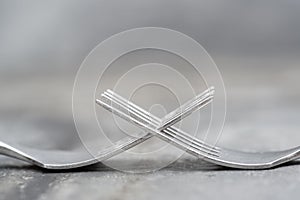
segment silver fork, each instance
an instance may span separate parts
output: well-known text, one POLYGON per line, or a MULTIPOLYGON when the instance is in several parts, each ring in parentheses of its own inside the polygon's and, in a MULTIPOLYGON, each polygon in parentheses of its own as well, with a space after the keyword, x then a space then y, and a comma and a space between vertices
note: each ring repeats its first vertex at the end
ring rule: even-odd
MULTIPOLYGON (((130 117, 135 117, 135 114, 131 116, 129 111, 133 111, 139 114, 136 115, 143 117, 144 119, 143 121, 149 126, 151 126, 159 131, 167 128, 171 130, 173 133, 177 133, 178 139, 184 141, 189 141, 191 145, 197 148, 197 145, 201 145, 203 148, 198 150, 202 150, 209 154, 217 153, 218 149, 210 145, 204 143, 200 140, 184 132, 177 128, 171 126, 173 125, 187 116, 194 111, 201 108, 211 102, 213 97, 214 92, 213 86, 203 93, 186 102, 186 103, 181 106, 168 114, 162 119, 156 117, 150 113, 142 109, 136 105, 110 90, 108 90, 101 95, 101 100, 95 100, 98 104, 111 111, 113 106, 123 110, 123 112, 129 113, 130 117)), ((169 143, 171 141, 166 137, 161 138, 169 143)), ((186 149, 183 145, 178 147, 182 149, 186 149)), ((136 121, 131 121, 134 123, 136 121)))
MULTIPOLYGON (((15 144, 11 145, 0 141, 0 154, 28 162, 43 168, 50 169, 68 169, 80 167, 89 165, 105 160, 123 152, 147 140, 153 136, 150 132, 137 138, 128 136, 122 139, 117 142, 112 146, 103 150, 97 155, 95 157, 90 154, 85 150, 75 152, 73 151, 46 151, 28 147, 27 146, 15 144)), ((181 107, 177 109, 171 113, 165 118, 165 122, 161 124, 165 127, 165 124, 173 125, 175 123, 181 118, 186 116, 190 113, 208 104, 212 101, 214 88, 210 88, 186 103, 181 107)))
POLYGON ((180 130, 169 126, 160 126, 162 121, 148 112, 111 91, 107 91, 111 94, 109 95, 106 94, 102 95, 106 102, 97 102, 106 109, 111 111, 120 117, 136 125, 143 129, 168 142, 170 142, 179 148, 197 157, 205 160, 209 162, 228 167, 244 169, 268 169, 296 159, 300 158, 300 147, 292 148, 287 150, 270 152, 252 153, 238 151, 219 147, 213 147, 191 136, 188 138, 182 136, 187 134, 180 130))

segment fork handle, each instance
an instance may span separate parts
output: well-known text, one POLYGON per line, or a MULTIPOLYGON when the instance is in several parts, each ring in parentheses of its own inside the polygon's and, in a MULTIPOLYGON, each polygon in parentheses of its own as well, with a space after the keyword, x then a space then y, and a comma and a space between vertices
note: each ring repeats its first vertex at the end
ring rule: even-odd
POLYGON ((39 165, 41 163, 39 163, 30 156, 23 152, 5 143, 0 141, 0 154, 3 155, 20 160, 27 162, 32 163, 39 165))

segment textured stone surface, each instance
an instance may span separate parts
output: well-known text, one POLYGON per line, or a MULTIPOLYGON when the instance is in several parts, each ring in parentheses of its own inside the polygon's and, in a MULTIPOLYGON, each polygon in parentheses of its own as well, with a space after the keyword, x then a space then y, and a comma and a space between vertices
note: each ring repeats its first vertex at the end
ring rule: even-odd
POLYGON ((85 198, 92 199, 131 199, 135 198, 142 199, 182 199, 187 197, 190 199, 217 199, 221 198, 236 199, 283 199, 287 197, 292 197, 296 198, 299 194, 300 178, 300 171, 299 164, 286 166, 275 169, 263 171, 251 171, 231 170, 214 166, 200 161, 185 159, 181 159, 171 166, 158 172, 147 174, 128 174, 112 170, 100 164, 72 171, 56 172, 43 171, 39 169, 6 159, 1 159, 0 185, 1 199, 72 199, 76 200, 85 198))

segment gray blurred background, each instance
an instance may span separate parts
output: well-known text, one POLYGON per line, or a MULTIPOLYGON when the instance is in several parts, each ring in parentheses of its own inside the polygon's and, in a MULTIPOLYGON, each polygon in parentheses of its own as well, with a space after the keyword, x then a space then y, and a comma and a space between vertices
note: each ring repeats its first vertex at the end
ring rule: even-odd
MULTIPOLYGON (((53 144, 39 141, 49 138, 55 142, 54 146, 61 148, 66 144, 79 143, 72 117, 72 88, 76 73, 82 61, 97 44, 112 35, 131 28, 150 26, 167 28, 179 31, 197 40, 208 52, 216 63, 223 77, 227 93, 227 115, 225 127, 219 145, 250 151, 269 150, 278 150, 300 145, 299 127, 300 105, 299 79, 300 73, 300 4, 297 0, 274 1, 240 1, 236 0, 222 1, 179 1, 175 0, 95 1, 62 0, 46 1, 24 1, 0 0, 0 139, 4 141, 25 143, 29 141, 40 148, 52 148, 53 144)), ((129 182, 129 192, 117 194, 115 200, 121 196, 130 198, 133 193, 149 186, 153 186, 149 193, 145 191, 146 195, 141 195, 142 200, 152 195, 151 191, 159 190, 161 195, 168 197, 175 191, 173 184, 186 181, 185 177, 189 177, 191 184, 207 184, 207 190, 192 187, 186 188, 177 194, 176 199, 188 195, 195 198, 199 194, 217 198, 211 187, 216 187, 224 197, 233 197, 231 191, 232 183, 237 191, 253 189, 253 195, 263 198, 272 196, 272 192, 283 186, 286 193, 300 196, 295 189, 299 184, 299 165, 287 170, 280 169, 271 175, 267 172, 256 172, 262 175, 252 182, 253 174, 232 171, 207 174, 199 169, 198 176, 189 174, 183 176, 184 168, 178 179, 170 176, 175 170, 160 172, 170 183, 163 192, 153 185, 161 181, 160 175, 145 176, 118 174, 126 184, 118 183, 116 187, 121 188, 129 182), (266 185, 273 183, 273 188, 255 188, 258 184, 266 185), (139 187, 127 180, 139 181, 144 180, 139 187), (288 186, 280 182, 282 177, 288 186)), ((84 184, 82 191, 92 191, 91 199, 106 195, 110 198, 114 198, 115 192, 112 188, 100 192, 87 182, 93 176, 100 177, 92 183, 101 185, 104 180, 108 182, 107 187, 115 183, 99 174, 70 175, 73 179, 65 181, 58 175, 52 175, 45 179, 47 183, 42 186, 45 196, 40 196, 40 190, 32 191, 25 185, 22 191, 15 183, 18 178, 8 180, 4 173, 18 176, 33 176, 37 181, 30 180, 30 184, 42 184, 39 171, 19 172, 3 166, 0 185, 8 184, 11 190, 6 188, 0 190, 7 198, 22 195, 22 198, 41 199, 56 197, 69 197, 76 193, 75 199, 83 195, 71 181, 84 184), (57 180, 63 187, 49 188, 48 184, 57 180)), ((2 165, 7 166, 11 162, 3 158, 2 165)), ((237 199, 243 193, 236 193, 237 199)), ((22 179, 25 184, 29 181, 22 179)))

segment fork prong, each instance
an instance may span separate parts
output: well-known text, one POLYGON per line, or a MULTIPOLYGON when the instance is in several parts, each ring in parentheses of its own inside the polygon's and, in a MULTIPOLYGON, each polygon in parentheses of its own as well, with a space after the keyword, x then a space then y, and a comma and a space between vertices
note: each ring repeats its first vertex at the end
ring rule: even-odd
POLYGON ((125 102, 121 101, 110 94, 109 94, 105 92, 102 94, 101 95, 101 99, 113 107, 115 107, 123 112, 127 113, 131 118, 136 118, 141 121, 142 121, 148 125, 155 129, 159 124, 158 122, 153 122, 153 121, 150 116, 141 113, 130 105, 128 104, 132 102, 125 102))
POLYGON ((212 102, 213 97, 213 93, 211 89, 208 89, 200 95, 197 96, 183 105, 177 109, 176 109, 170 113, 162 120, 156 117, 150 113, 140 107, 125 99, 111 90, 109 90, 102 95, 104 95, 116 100, 118 102, 131 109, 141 116, 151 120, 152 123, 155 123, 156 127, 158 130, 162 130, 176 123, 192 113, 192 112, 197 110, 205 106, 211 102, 212 102))
MULTIPOLYGON (((195 108, 196 109, 200 107, 193 105, 197 103, 197 102, 200 103, 196 100, 200 100, 206 97, 212 96, 213 98, 214 90, 215 92, 214 87, 211 87, 206 90, 192 99, 188 101, 182 105, 178 108, 168 114, 162 119, 159 118, 155 116, 151 116, 154 120, 161 124, 165 120, 170 118, 170 116, 176 117, 175 114, 182 117, 183 116, 182 111, 186 112, 186 115, 189 115, 189 112, 195 111, 191 109, 195 108)), ((108 90, 104 93, 110 94, 114 96, 118 99, 123 100, 121 101, 125 102, 137 110, 139 110, 144 114, 147 116, 151 115, 151 114, 143 109, 142 109, 128 100, 119 95, 113 91, 109 89, 106 89, 108 90)))
MULTIPOLYGON (((191 145, 201 150, 204 149, 207 151, 211 152, 218 153, 218 150, 213 147, 210 146, 201 141, 196 138, 190 136, 179 129, 172 128, 170 127, 168 131, 168 135, 173 134, 172 138, 173 137, 176 137, 183 141, 185 141, 191 145)), ((120 103, 123 107, 123 109, 127 109, 127 110, 129 113, 129 115, 136 115, 138 119, 139 119, 147 123, 152 125, 152 127, 158 130, 159 127, 157 127, 152 124, 151 123, 151 119, 150 119, 147 117, 145 118, 139 114, 139 111, 130 111, 130 108, 129 101, 123 102, 119 102, 119 100, 104 92, 103 97, 108 99, 112 101, 114 104, 118 104, 120 103)), ((150 112, 149 115, 149 116, 153 116, 150 112)), ((135 107, 141 109, 142 109, 137 106, 135 107)))
POLYGON ((200 109, 201 101, 207 97, 213 99, 214 91, 214 87, 210 87, 210 88, 206 90, 202 93, 193 98, 182 105, 178 108, 168 114, 162 119, 161 119, 163 126, 161 126, 160 130, 162 130, 169 126, 171 125, 168 125, 174 121, 175 123, 181 120, 192 113, 193 112, 200 109))
MULTIPOLYGON (((162 124, 161 120, 155 116, 136 105, 119 95, 110 90, 109 90, 104 94, 110 96, 118 102, 125 104, 128 108, 129 109, 133 109, 138 114, 142 116, 140 117, 144 117, 148 119, 151 118, 150 120, 156 121, 160 121, 156 123, 157 126, 157 123, 162 124)), ((205 149, 213 151, 218 152, 218 148, 214 146, 209 145, 197 138, 193 137, 186 133, 175 127, 171 127, 170 125, 169 130, 180 137, 184 138, 185 139, 190 141, 188 142, 194 143, 200 146, 205 149)), ((210 91, 208 90, 197 96, 199 97, 198 98, 202 96, 205 96, 207 92, 208 93, 212 94, 212 93, 213 87, 210 91)), ((206 102, 206 104, 202 103, 204 104, 199 108, 203 107, 212 101, 211 99, 210 101, 206 102)))
MULTIPOLYGON (((192 145, 196 148, 200 149, 201 150, 203 149, 210 152, 218 153, 218 150, 214 149, 214 148, 207 145, 201 141, 196 138, 194 138, 183 132, 178 132, 178 128, 177 130, 173 128, 168 128, 168 134, 172 134, 172 137, 174 137, 178 138, 182 141, 184 141, 190 145, 192 145)), ((111 104, 116 104, 120 109, 120 106, 124 107, 122 109, 128 112, 130 116, 134 115, 134 116, 152 126, 152 128, 156 129, 157 127, 153 125, 151 119, 148 119, 150 118, 148 117, 153 115, 149 113, 146 118, 142 116, 139 114, 140 112, 135 110, 135 111, 129 109, 131 109, 130 105, 134 104, 129 101, 123 102, 121 102, 117 99, 113 98, 110 94, 105 93, 101 95, 103 96, 102 97, 107 99, 107 100, 111 101, 111 104)), ((135 108, 144 109, 137 107, 139 106, 135 106, 135 108)))
POLYGON ((129 109, 133 110, 138 113, 145 118, 149 119, 150 120, 157 126, 159 126, 161 122, 160 118, 159 118, 155 116, 151 116, 151 114, 145 110, 128 100, 121 96, 111 90, 108 89, 108 90, 101 94, 101 96, 105 96, 108 98, 113 99, 117 102, 126 106, 128 110, 129 109))
POLYGON ((212 94, 208 96, 200 99, 194 100, 196 101, 189 106, 187 107, 180 108, 173 113, 169 114, 163 119, 160 127, 159 130, 162 130, 180 121, 189 115, 193 112, 200 109, 201 108, 212 102, 213 98, 212 94))
POLYGON ((99 100, 97 98, 96 103, 120 117, 130 122, 147 131, 152 133, 152 134, 156 135, 163 140, 173 144, 179 148, 192 154, 198 157, 202 157, 217 156, 217 154, 213 152, 200 148, 200 151, 199 149, 194 147, 187 143, 183 140, 181 140, 175 136, 166 134, 161 131, 159 131, 152 127, 135 118, 137 116, 133 117, 129 116, 123 106, 121 106, 117 108, 112 106, 106 102, 102 100, 103 99, 99 100))
POLYGON ((218 157, 219 153, 219 151, 215 151, 214 149, 205 148, 197 143, 193 141, 193 142, 186 141, 182 140, 177 137, 179 135, 177 135, 178 133, 173 130, 174 131, 172 131, 167 128, 167 129, 161 131, 162 133, 166 135, 166 134, 171 137, 174 138, 178 139, 187 149, 191 148, 197 150, 197 151, 199 155, 199 151, 200 152, 210 155, 218 157))
POLYGON ((137 111, 138 112, 143 116, 147 118, 150 117, 156 125, 158 122, 157 126, 160 126, 156 129, 161 130, 162 130, 178 122, 195 111, 201 108, 211 102, 210 98, 211 99, 213 99, 214 89, 214 87, 211 87, 199 95, 198 95, 181 106, 173 111, 166 115, 162 120, 154 116, 151 116, 151 114, 122 97, 111 90, 107 90, 107 91, 103 93, 116 99, 126 103, 129 107, 131 106, 133 110, 137 111))

